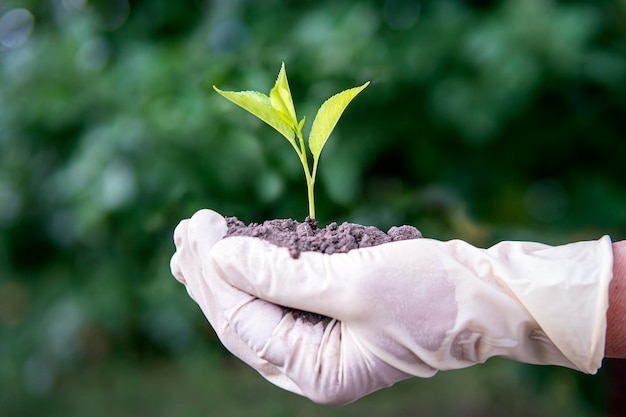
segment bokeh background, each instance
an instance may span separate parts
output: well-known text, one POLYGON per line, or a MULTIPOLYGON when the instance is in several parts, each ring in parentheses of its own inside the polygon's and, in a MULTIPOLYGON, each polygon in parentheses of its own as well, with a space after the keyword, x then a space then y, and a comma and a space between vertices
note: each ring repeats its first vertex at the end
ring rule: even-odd
POLYGON ((428 238, 461 238, 484 248, 502 239, 527 239, 557 244, 609 234, 616 240, 626 238, 626 2, 622 0, 379 0, 257 1, 249 0, 1 0, 0 5, 0 416, 203 416, 207 415, 362 416, 598 416, 607 414, 613 382, 610 363, 595 377, 564 369, 524 365, 497 359, 470 369, 439 374, 431 379, 406 381, 346 407, 325 408, 274 387, 224 351, 198 309, 169 273, 173 230, 179 220, 206 206, 251 223, 284 216, 303 220, 307 212, 304 178, 293 150, 279 134, 213 92, 210 85, 236 90, 253 89, 268 93, 284 60, 299 114, 312 120, 316 109, 329 95, 370 80, 372 84, 348 108, 322 154, 317 192, 318 219, 323 223, 349 221, 386 228, 400 224, 415 224, 428 238))

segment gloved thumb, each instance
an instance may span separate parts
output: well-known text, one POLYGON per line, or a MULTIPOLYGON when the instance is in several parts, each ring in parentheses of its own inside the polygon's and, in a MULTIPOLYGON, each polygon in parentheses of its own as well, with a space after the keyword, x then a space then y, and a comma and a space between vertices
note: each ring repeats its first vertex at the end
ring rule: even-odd
POLYGON ((288 250, 276 246, 257 238, 243 237, 230 237, 220 241, 211 249, 210 256, 215 271, 231 285, 249 294, 278 305, 328 316, 341 320, 350 304, 354 265, 359 265, 354 260, 355 252, 344 254, 335 254, 331 256, 312 252, 302 252, 297 260, 291 257, 288 250))

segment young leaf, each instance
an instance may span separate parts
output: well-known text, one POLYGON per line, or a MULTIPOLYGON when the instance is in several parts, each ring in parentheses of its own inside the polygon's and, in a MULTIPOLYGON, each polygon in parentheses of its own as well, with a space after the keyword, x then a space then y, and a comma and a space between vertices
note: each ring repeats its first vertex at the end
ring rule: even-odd
POLYGON ((261 119, 280 133, 296 148, 296 144, 294 138, 294 129, 286 122, 283 119, 271 104, 270 98, 264 94, 254 91, 245 91, 239 92, 223 91, 214 86, 212 87, 221 95, 261 119))
POLYGON ((312 125, 309 140, 309 146, 315 162, 318 159, 323 147, 335 126, 345 109, 352 100, 358 94, 369 85, 369 81, 361 86, 352 88, 341 92, 333 96, 324 102, 318 111, 312 125))
POLYGON ((298 125, 297 130, 297 131, 301 133, 304 125, 306 121, 306 115, 300 122, 298 125))
POLYGON ((283 62, 275 84, 270 93, 270 98, 272 107, 283 115, 286 122, 294 128, 298 125, 295 109, 286 74, 285 66, 283 62))

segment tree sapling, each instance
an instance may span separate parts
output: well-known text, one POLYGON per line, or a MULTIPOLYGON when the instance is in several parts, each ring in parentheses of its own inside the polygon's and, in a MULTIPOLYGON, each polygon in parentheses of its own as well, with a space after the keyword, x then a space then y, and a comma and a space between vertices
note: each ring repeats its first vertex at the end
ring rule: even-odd
POLYGON ((309 167, 309 163, 302 131, 306 117, 298 121, 287 77, 284 63, 283 63, 276 81, 268 96, 256 91, 243 91, 237 92, 223 91, 215 86, 212 87, 221 95, 259 118, 283 135, 289 142, 297 153, 303 167, 307 188, 309 215, 310 219, 315 219, 314 188, 320 154, 331 133, 348 104, 364 89, 368 86, 370 82, 338 93, 324 102, 317 112, 310 131, 308 141, 308 147, 312 156, 313 164, 312 171, 309 167))
MULTIPOLYGON (((297 258, 302 251, 313 251, 327 254, 344 253, 354 249, 369 247, 400 240, 422 238, 421 232, 411 226, 393 227, 386 233, 372 226, 366 226, 345 222, 339 226, 334 222, 321 230, 315 221, 314 186, 321 152, 331 133, 347 106, 369 83, 343 91, 326 100, 319 109, 312 124, 308 140, 308 148, 312 156, 312 171, 309 167, 308 155, 302 131, 306 118, 298 121, 283 63, 275 84, 268 96, 255 91, 243 91, 239 92, 223 91, 213 86, 218 93, 256 116, 271 126, 285 137, 296 151, 302 165, 306 180, 309 211, 309 219, 302 223, 289 219, 268 220, 263 223, 246 225, 235 217, 227 217, 228 232, 226 236, 248 236, 262 239, 280 247, 287 248, 292 258, 297 258)), ((285 307, 285 311, 291 311, 295 318, 313 324, 320 322, 329 323, 330 319, 315 313, 293 310, 285 307)))

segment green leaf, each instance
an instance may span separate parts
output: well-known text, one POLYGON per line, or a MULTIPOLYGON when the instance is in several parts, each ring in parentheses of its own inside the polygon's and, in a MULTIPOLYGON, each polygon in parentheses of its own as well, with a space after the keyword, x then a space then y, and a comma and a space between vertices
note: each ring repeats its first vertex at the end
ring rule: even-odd
POLYGON ((331 133, 345 109, 352 100, 356 96, 369 85, 369 81, 361 86, 352 88, 341 92, 333 96, 324 102, 318 111, 312 125, 309 140, 309 147, 314 158, 314 161, 318 159, 323 147, 328 139, 331 133))
POLYGON ((295 129, 298 124, 295 109, 286 74, 285 65, 283 62, 275 84, 270 93, 270 99, 272 107, 283 116, 283 119, 295 129))
POLYGON ((307 116, 303 117, 303 118, 298 125, 297 130, 300 134, 301 134, 303 127, 306 121, 306 117, 307 116))
POLYGON ((264 94, 254 91, 243 91, 239 92, 223 91, 213 86, 216 92, 259 118, 282 134, 295 148, 294 130, 280 115, 271 104, 270 98, 264 94))

